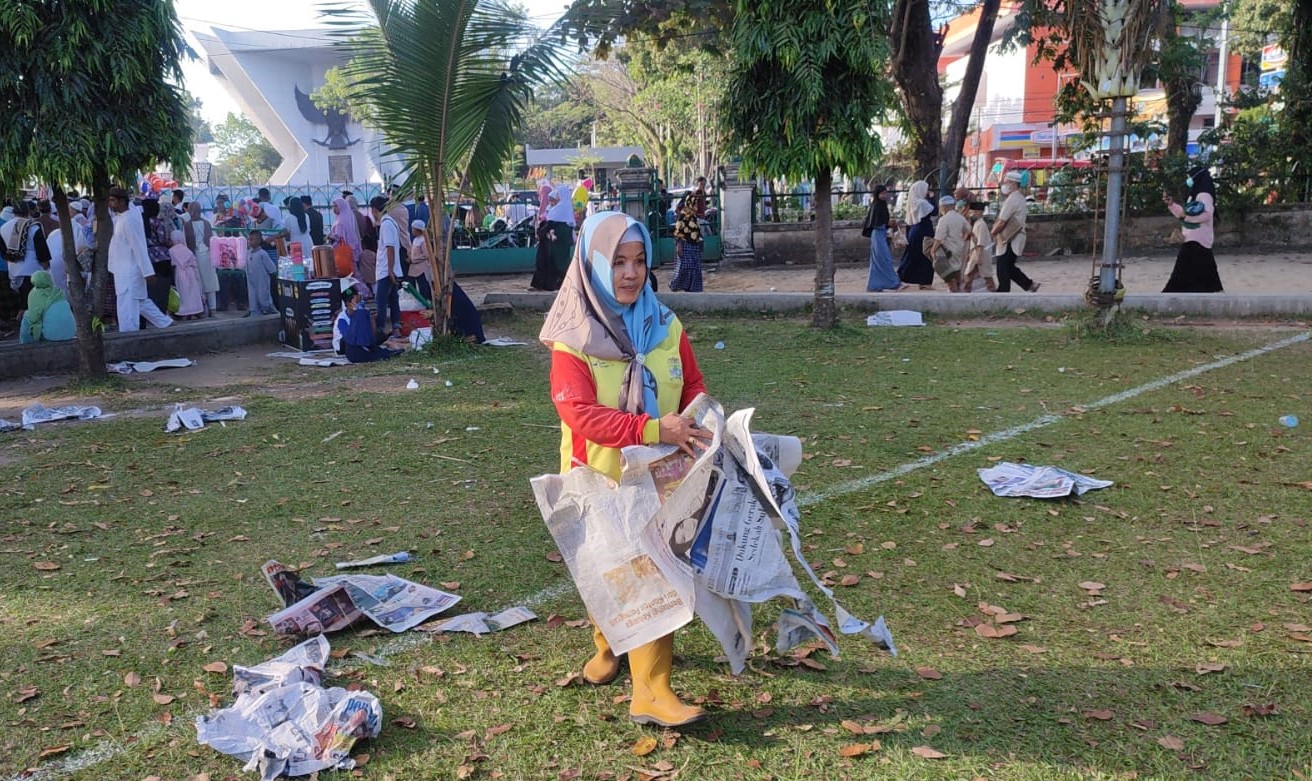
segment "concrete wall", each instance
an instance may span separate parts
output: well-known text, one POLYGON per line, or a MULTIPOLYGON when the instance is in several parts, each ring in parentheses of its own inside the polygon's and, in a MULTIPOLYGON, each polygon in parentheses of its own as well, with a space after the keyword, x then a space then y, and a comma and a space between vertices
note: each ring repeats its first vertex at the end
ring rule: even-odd
MULTIPOLYGON (((1218 222, 1215 246, 1219 249, 1240 248, 1247 250, 1287 250, 1312 249, 1312 205, 1264 207, 1244 215, 1236 211, 1224 212, 1218 222)), ((1089 256, 1095 237, 1101 243, 1102 221, 1087 214, 1068 215, 1033 215, 1028 218, 1026 254, 1047 255, 1061 249, 1068 254, 1089 256)), ((810 223, 759 223, 752 226, 756 265, 810 264, 814 258, 814 226, 810 223)), ((1176 251, 1181 240, 1177 220, 1169 215, 1128 218, 1123 237, 1123 253, 1127 255, 1167 254, 1176 251)), ((837 263, 864 263, 868 260, 869 240, 860 235, 860 221, 836 221, 834 231, 834 254, 837 263)))

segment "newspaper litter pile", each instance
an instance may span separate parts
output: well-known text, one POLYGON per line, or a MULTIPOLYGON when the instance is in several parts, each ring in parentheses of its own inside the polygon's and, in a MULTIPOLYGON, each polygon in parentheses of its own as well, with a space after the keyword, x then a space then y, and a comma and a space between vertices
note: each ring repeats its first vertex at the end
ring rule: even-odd
POLYGON ((166 433, 173 433, 184 428, 189 431, 204 429, 209 422, 240 421, 247 417, 247 412, 241 406, 232 406, 224 407, 214 410, 202 410, 192 407, 185 408, 179 403, 170 415, 166 428, 166 433))
POLYGON ((0 420, 0 433, 18 429, 31 430, 37 425, 67 419, 86 420, 104 417, 100 408, 95 406, 80 406, 74 405, 51 408, 47 408, 38 402, 23 410, 21 423, 4 420, 0 420))
POLYGON ((794 572, 799 566, 831 603, 840 633, 865 637, 894 656, 897 649, 882 617, 872 624, 848 614, 801 554, 800 513, 788 478, 802 461, 800 439, 750 432, 751 408, 725 418, 721 406, 703 393, 683 413, 714 434, 711 446, 695 459, 672 446, 636 446, 623 449, 623 470, 618 484, 594 469, 579 467, 563 475, 545 475, 531 480, 538 506, 591 615, 617 654, 664 636, 699 616, 721 643, 734 675, 743 671, 752 643, 751 604, 781 597, 792 602, 779 618, 777 648, 780 653, 818 638, 835 657, 839 650, 828 618, 809 600, 794 572), (785 537, 792 554, 792 563, 785 554, 785 537))
POLYGON ((357 740, 377 737, 381 731, 383 712, 377 697, 366 691, 349 691, 340 687, 324 688, 321 681, 331 649, 327 640, 320 636, 303 642, 278 657, 250 668, 234 665, 233 691, 236 701, 232 706, 196 717, 197 741, 246 762, 243 770, 259 772, 263 781, 271 781, 280 776, 303 776, 329 769, 353 770, 355 763, 349 754, 357 740))
POLYGON ((467 632, 477 636, 503 630, 537 618, 536 614, 522 606, 515 606, 502 611, 494 615, 490 615, 484 612, 477 612, 459 615, 420 627, 420 631, 431 632, 467 632))
POLYGON ((163 368, 184 368, 196 365, 196 361, 185 358, 177 358, 154 361, 124 361, 106 364, 106 368, 109 372, 126 375, 137 373, 148 373, 163 368))
POLYGON ((1113 485, 1113 481, 1100 480, 1051 466, 1040 466, 1007 462, 999 462, 994 467, 977 469, 981 479, 997 497, 1060 498, 1081 495, 1090 490, 1105 488, 1113 485))
POLYGON ((406 631, 457 604, 461 597, 388 574, 381 576, 354 574, 315 578, 312 585, 302 580, 293 570, 272 559, 261 568, 266 579, 285 607, 266 619, 279 634, 319 634, 342 630, 364 615, 381 627, 397 633, 406 631))

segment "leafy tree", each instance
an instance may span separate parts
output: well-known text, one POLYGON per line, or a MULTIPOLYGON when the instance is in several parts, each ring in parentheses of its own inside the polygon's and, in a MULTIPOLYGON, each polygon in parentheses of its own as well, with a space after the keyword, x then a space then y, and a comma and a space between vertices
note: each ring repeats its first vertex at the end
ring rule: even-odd
POLYGON ((114 182, 132 181, 138 172, 166 160, 177 170, 187 169, 193 134, 181 84, 180 59, 187 50, 172 1, 108 0, 5 0, 0 6, 0 105, 6 128, 0 136, 0 187, 9 191, 30 177, 49 184, 58 210, 72 309, 77 327, 79 374, 96 377, 106 373, 102 335, 94 316, 98 314, 108 278, 108 245, 113 229, 108 209, 108 193, 114 182), (79 272, 68 205, 68 189, 74 186, 90 190, 98 239, 89 287, 79 272))
POLYGON ((250 120, 243 116, 229 113, 224 121, 214 128, 214 142, 218 150, 218 163, 214 172, 217 184, 265 183, 281 163, 283 158, 250 120))
POLYGON ((834 169, 853 175, 865 172, 880 155, 880 142, 870 128, 896 100, 884 75, 887 58, 888 5, 880 0, 737 0, 730 38, 734 55, 720 113, 730 148, 741 149, 744 168, 773 177, 813 177, 816 185, 816 268, 814 326, 829 327, 836 325, 831 196, 834 169))
MULTIPOLYGON (((443 208, 453 171, 478 199, 487 203, 515 146, 515 133, 526 120, 535 86, 565 79, 567 66, 557 48, 558 30, 541 33, 521 10, 502 0, 369 0, 366 12, 347 2, 327 12, 342 30, 343 49, 351 55, 344 76, 368 98, 375 124, 396 154, 408 163, 402 173, 405 192, 426 192, 435 208, 443 208)), ((443 219, 434 219, 428 229, 437 278, 434 328, 437 333, 447 333, 451 299, 450 239, 443 219)))
POLYGON ((1171 156, 1185 155, 1187 146, 1189 127, 1202 99, 1201 88, 1212 44, 1206 33, 1209 27, 1214 26, 1225 13, 1222 7, 1208 11, 1189 12, 1176 0, 1171 0, 1168 9, 1171 21, 1166 25, 1159 43, 1156 67, 1156 76, 1163 86, 1167 102, 1168 121, 1166 155, 1171 156))
POLYGON ((520 137, 526 145, 536 148, 551 148, 574 147, 589 136, 592 128, 599 118, 599 112, 582 77, 578 76, 565 85, 547 84, 535 91, 532 110, 527 118, 520 137))
POLYGON ((934 30, 931 21, 930 0, 895 0, 889 33, 890 65, 893 77, 898 87, 918 178, 928 178, 939 169, 943 147, 942 130, 943 91, 938 76, 937 63, 943 47, 943 37, 934 30))
POLYGON ((335 65, 325 72, 324 83, 310 94, 311 101, 319 108, 326 111, 335 110, 363 124, 373 125, 372 106, 365 92, 347 76, 347 69, 335 65))
POLYGON ((184 92, 189 114, 189 120, 193 136, 193 142, 199 144, 208 144, 213 142, 212 125, 201 115, 202 101, 198 98, 184 92))

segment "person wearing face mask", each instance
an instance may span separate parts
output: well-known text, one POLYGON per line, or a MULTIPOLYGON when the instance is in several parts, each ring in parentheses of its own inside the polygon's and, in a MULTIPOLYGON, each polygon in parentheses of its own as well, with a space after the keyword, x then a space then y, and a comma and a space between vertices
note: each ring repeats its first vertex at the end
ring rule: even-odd
POLYGON ((1025 229, 1028 204, 1021 188, 1023 177, 1020 171, 1010 171, 1006 175, 1000 189, 1004 201, 991 231, 993 242, 998 281, 997 292, 1009 292, 1013 281, 1024 290, 1037 293, 1041 283, 1034 282, 1016 266, 1017 257, 1024 251, 1026 234, 1025 229))
POLYGON ((906 198, 904 213, 904 223, 907 234, 907 245, 897 270, 900 280, 907 285, 916 284, 923 290, 932 290, 935 272, 931 261, 924 253, 924 240, 934 235, 934 226, 931 218, 935 210, 928 198, 929 187, 928 182, 921 180, 912 184, 906 198))
POLYGON ((1222 292, 1222 285, 1212 247, 1214 236, 1215 202, 1215 187, 1210 174, 1204 166, 1194 166, 1185 181, 1190 193, 1190 200, 1181 207, 1168 193, 1163 196, 1164 203, 1174 216, 1180 220, 1184 242, 1179 249, 1175 265, 1163 292, 1222 292))
MULTIPOLYGON (((621 472, 620 448, 632 445, 673 444, 694 457, 707 447, 713 435, 679 414, 706 386, 681 321, 661 303, 647 283, 652 247, 651 237, 644 225, 622 213, 600 212, 584 219, 571 265, 538 338, 551 350, 550 394, 561 420, 561 470, 566 473, 578 462, 618 480, 621 472)), ((630 717, 639 723, 673 727, 703 719, 703 709, 683 704, 670 687, 673 652, 673 634, 628 652, 632 689, 630 717)), ((603 633, 594 627, 595 655, 583 666, 583 679, 591 685, 607 685, 620 674, 620 662, 603 633)))

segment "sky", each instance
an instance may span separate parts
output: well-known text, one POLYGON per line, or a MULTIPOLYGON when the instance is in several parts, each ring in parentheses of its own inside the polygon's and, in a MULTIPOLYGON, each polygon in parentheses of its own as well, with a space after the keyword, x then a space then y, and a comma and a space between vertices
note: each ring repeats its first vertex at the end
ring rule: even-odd
MULTIPOLYGON (((196 31, 206 33, 213 27, 247 31, 305 30, 324 27, 319 21, 319 9, 323 4, 322 0, 174 0, 177 13, 186 31, 188 42, 201 58, 193 61, 184 61, 183 70, 185 85, 189 92, 202 100, 202 116, 212 123, 222 122, 229 112, 237 112, 238 108, 218 81, 209 74, 202 49, 192 33, 196 31)), ((559 16, 567 5, 566 0, 518 0, 535 22, 545 25, 559 16)))

